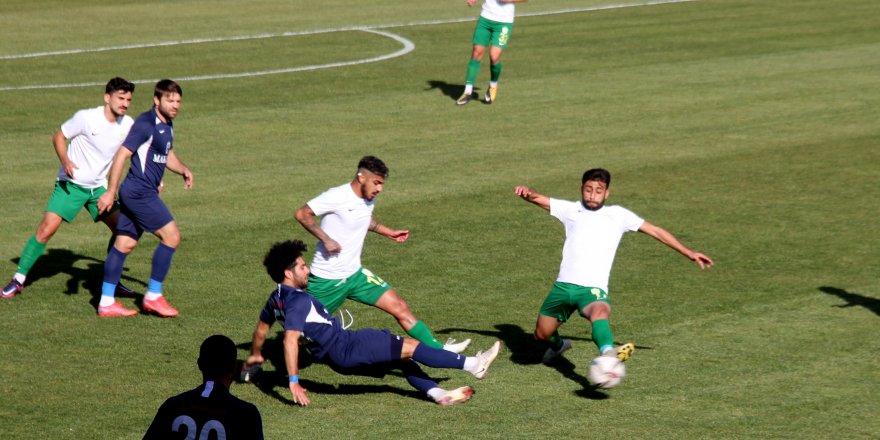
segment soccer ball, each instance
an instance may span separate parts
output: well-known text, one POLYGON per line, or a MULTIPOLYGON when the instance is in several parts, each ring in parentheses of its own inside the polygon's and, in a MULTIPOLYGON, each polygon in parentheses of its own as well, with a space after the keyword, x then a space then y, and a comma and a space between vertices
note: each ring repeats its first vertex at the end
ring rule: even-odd
POLYGON ((626 373, 624 363, 615 356, 599 356, 591 361, 588 377, 590 382, 599 388, 605 389, 609 389, 619 385, 626 373))

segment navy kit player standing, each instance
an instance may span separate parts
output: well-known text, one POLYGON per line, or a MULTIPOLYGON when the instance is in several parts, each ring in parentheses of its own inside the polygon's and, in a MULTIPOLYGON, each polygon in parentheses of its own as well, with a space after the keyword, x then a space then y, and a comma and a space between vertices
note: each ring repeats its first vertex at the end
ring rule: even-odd
POLYGON ((253 337, 251 353, 245 364, 245 371, 263 363, 262 348, 273 322, 280 321, 284 329, 283 345, 290 390, 295 404, 307 405, 311 402, 299 380, 298 354, 301 337, 313 356, 340 373, 381 377, 391 370, 400 369, 413 387, 424 393, 440 405, 450 405, 464 402, 470 399, 473 390, 467 386, 451 390, 443 389, 422 371, 418 364, 422 364, 435 368, 461 369, 482 380, 500 351, 500 341, 496 341, 490 349, 473 357, 466 357, 438 348, 433 348, 413 338, 405 338, 392 334, 388 330, 364 329, 353 331, 344 329, 337 318, 331 315, 317 299, 304 290, 309 282, 309 268, 301 257, 307 246, 301 241, 294 240, 274 244, 263 261, 271 278, 279 284, 267 301, 260 315, 253 337))
POLYGON ((121 209, 117 230, 117 238, 105 261, 105 272, 98 312, 99 316, 130 316, 138 313, 134 310, 126 309, 115 298, 114 293, 121 276, 124 262, 127 256, 135 247, 144 232, 151 232, 161 240, 153 255, 151 275, 143 301, 144 310, 165 317, 175 317, 179 312, 169 305, 162 294, 162 285, 170 267, 172 257, 180 241, 180 233, 177 225, 169 210, 158 196, 165 168, 183 177, 186 190, 193 186, 193 174, 176 155, 173 149, 173 120, 176 116, 180 106, 182 90, 176 82, 166 79, 158 82, 155 87, 153 108, 138 117, 114 159, 110 171, 107 190, 98 201, 98 209, 102 211, 112 208, 124 163, 131 157, 131 167, 119 190, 121 209))

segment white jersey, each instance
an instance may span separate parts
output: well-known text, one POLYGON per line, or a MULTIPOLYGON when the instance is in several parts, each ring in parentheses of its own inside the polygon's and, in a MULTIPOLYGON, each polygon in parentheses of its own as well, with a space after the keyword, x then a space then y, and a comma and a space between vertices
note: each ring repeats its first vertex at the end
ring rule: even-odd
POLYGON ((320 227, 329 237, 338 242, 342 249, 338 254, 331 255, 327 253, 323 243, 319 241, 310 267, 311 273, 318 277, 326 279, 343 279, 349 277, 361 268, 361 255, 365 239, 371 221, 374 203, 359 196, 352 190, 350 182, 328 190, 311 200, 307 204, 317 216, 322 216, 320 227))
POLYGON ((86 188, 95 188, 106 186, 106 178, 113 158, 133 124, 132 118, 128 116, 117 117, 116 122, 108 122, 104 114, 104 106, 81 110, 61 126, 61 131, 65 138, 70 140, 67 153, 68 157, 78 167, 73 172, 73 178, 67 175, 62 164, 57 175, 57 180, 64 181, 69 181, 86 188))
POLYGON ((620 240, 625 232, 638 230, 645 221, 629 210, 620 206, 605 206, 596 211, 587 210, 581 202, 564 201, 550 198, 550 213, 562 222, 565 228, 566 238, 564 243, 562 260, 557 281, 588 287, 598 287, 608 292, 608 282, 612 265, 620 240))
POLYGON ((494 21, 504 23, 514 23, 515 3, 504 3, 499 0, 485 0, 482 6, 481 17, 494 21))

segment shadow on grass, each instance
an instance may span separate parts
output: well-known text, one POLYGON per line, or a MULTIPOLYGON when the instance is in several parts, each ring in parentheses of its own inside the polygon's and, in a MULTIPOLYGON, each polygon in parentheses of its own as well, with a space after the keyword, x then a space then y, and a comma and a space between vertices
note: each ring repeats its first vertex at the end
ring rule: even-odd
MULTIPOLYGON (((271 364, 275 371, 259 370, 250 381, 263 393, 285 404, 295 405, 290 395, 286 366, 283 349, 283 331, 277 331, 275 337, 267 337, 262 352, 266 364, 271 364)), ((381 393, 393 393, 406 397, 429 400, 417 390, 407 390, 384 384, 377 385, 361 384, 326 384, 301 378, 300 382, 310 393, 332 395, 351 395, 381 393)), ((300 372, 316 363, 323 363, 341 375, 346 376, 353 375, 365 377, 382 378, 386 376, 392 376, 405 377, 395 365, 376 365, 372 368, 360 369, 355 374, 350 370, 344 370, 316 360, 307 350, 300 350, 299 365, 300 372)), ((236 345, 240 349, 250 351, 252 344, 249 342, 236 345)), ((432 377, 438 383, 448 379, 432 377)), ((239 370, 244 362, 239 360, 239 370)), ((237 382, 241 383, 240 378, 236 378, 237 382)))
MULTIPOLYGON (((426 91, 435 90, 440 90, 443 94, 443 95, 448 97, 455 102, 464 92, 464 85, 447 83, 447 82, 439 80, 428 80, 426 82, 427 86, 426 91)), ((475 93, 480 88, 474 87, 475 93)))
POLYGON ((859 306, 864 307, 872 312, 876 315, 880 316, 880 299, 875 298, 847 291, 847 290, 835 287, 823 286, 817 289, 827 294, 836 296, 846 301, 846 304, 838 305, 832 307, 845 308, 859 306))
MULTIPOLYGON (((29 286, 41 279, 54 277, 61 274, 65 274, 69 277, 66 283, 65 295, 75 295, 80 294, 82 289, 91 294, 90 304, 96 308, 100 299, 102 282, 104 274, 104 262, 89 256, 78 254, 66 249, 53 249, 48 250, 36 263, 28 274, 25 286, 29 286), (77 262, 86 261, 86 268, 75 267, 77 262)), ((141 282, 130 277, 122 276, 123 280, 131 286, 133 282, 139 285, 144 286, 141 282)), ((12 258, 11 262, 17 265, 21 258, 12 258)), ((133 296, 139 298, 140 294, 133 296)))

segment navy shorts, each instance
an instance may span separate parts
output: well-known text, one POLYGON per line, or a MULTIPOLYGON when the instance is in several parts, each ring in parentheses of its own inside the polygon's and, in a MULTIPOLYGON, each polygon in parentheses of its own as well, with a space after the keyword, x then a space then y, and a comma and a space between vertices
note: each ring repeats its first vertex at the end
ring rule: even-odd
POLYGON ((174 220, 173 216, 156 193, 141 197, 131 196, 120 190, 120 198, 121 206, 117 229, 117 234, 139 239, 144 232, 155 232, 174 220))
POLYGON ((384 373, 398 365, 401 361, 401 356, 403 345, 403 338, 393 334, 389 330, 361 329, 347 333, 346 342, 335 344, 322 359, 329 364, 334 370, 343 374, 383 377, 384 373))

